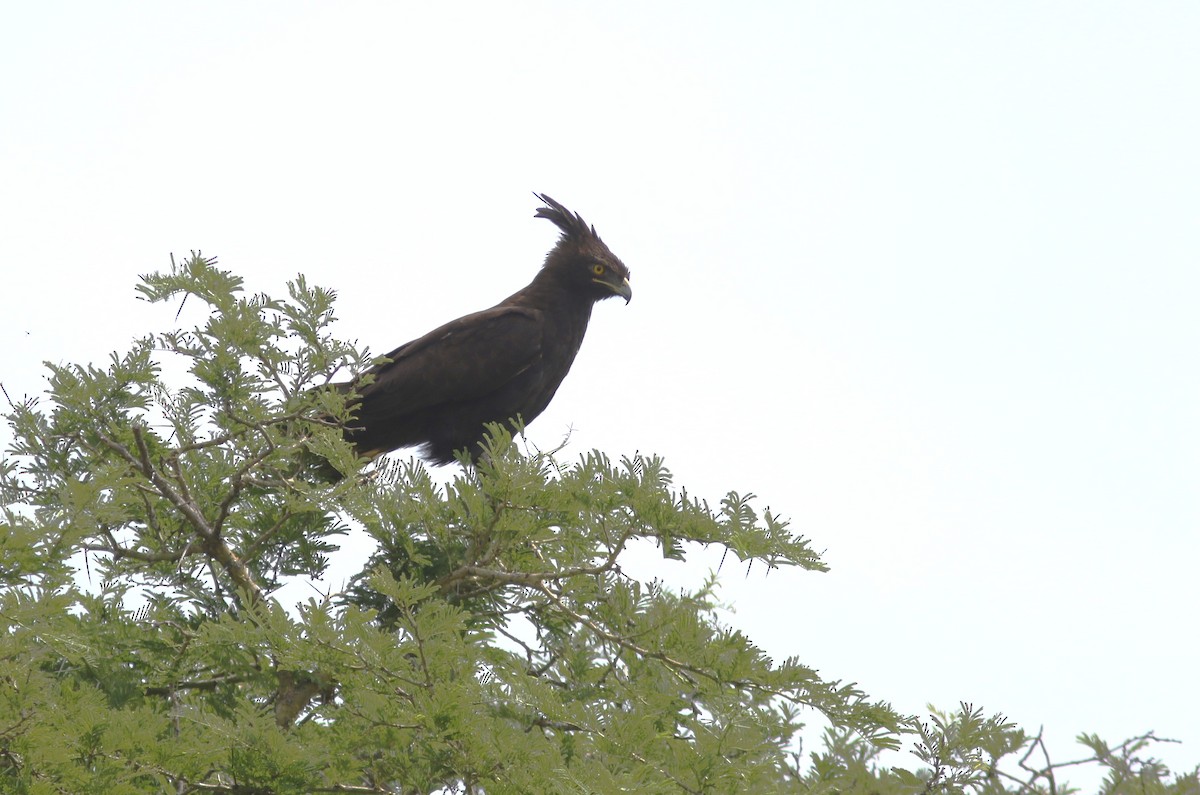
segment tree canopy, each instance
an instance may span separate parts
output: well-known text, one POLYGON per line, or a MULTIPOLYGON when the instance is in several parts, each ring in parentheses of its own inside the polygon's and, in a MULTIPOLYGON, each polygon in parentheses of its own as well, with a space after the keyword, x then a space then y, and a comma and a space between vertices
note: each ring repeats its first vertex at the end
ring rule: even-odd
MULTIPOLYGON (((808 542, 749 495, 730 493, 714 505, 687 495, 659 458, 529 451, 496 424, 479 463, 440 483, 417 461, 382 463, 364 473, 342 433, 347 399, 330 384, 371 362, 369 353, 332 335, 334 293, 295 279, 282 299, 246 293, 240 279, 197 253, 169 271, 143 276, 138 292, 151 303, 202 301, 200 324, 139 339, 104 365, 50 365, 46 398, 8 399, 11 442, 0 467, 0 791, 17 793, 426 793, 1057 792, 1063 767, 1038 756, 1039 738, 967 704, 920 718, 903 714, 848 683, 825 678, 796 658, 774 660, 716 613, 715 574, 696 590, 679 590, 629 576, 621 567, 633 543, 652 542, 666 558, 684 560, 697 547, 714 545, 761 572, 785 566, 815 572, 826 568, 808 542), (321 577, 349 527, 362 528, 378 545, 369 563, 347 588, 289 607, 274 596, 282 584, 321 577), (830 722, 821 748, 801 749, 798 732, 816 714, 830 722), (349 476, 335 482, 307 476, 314 455, 349 476), (882 762, 881 751, 903 748, 912 764, 882 762)), ((1200 793, 1196 772, 1173 774, 1144 753, 1158 738, 1149 733, 1114 746, 1088 735, 1089 759, 1106 770, 1105 792, 1200 793)))

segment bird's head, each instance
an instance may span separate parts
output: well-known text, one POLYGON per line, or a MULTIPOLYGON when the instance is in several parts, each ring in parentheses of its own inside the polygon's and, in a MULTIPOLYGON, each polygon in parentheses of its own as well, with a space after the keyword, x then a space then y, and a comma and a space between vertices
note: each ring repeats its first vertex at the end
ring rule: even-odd
POLYGON ((595 301, 614 296, 622 296, 627 304, 632 296, 629 280, 629 270, 610 250, 597 234, 594 227, 588 225, 578 213, 574 213, 547 195, 534 193, 546 206, 538 208, 535 215, 552 221, 562 232, 560 239, 547 256, 543 269, 554 273, 584 295, 595 301))

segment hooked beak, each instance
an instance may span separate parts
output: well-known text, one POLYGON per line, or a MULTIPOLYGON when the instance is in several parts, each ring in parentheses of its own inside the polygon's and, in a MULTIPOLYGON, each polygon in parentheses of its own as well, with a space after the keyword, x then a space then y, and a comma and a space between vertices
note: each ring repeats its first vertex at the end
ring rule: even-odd
POLYGON ((618 285, 608 281, 600 282, 613 291, 614 294, 624 298, 627 305, 630 302, 632 295, 631 287, 628 278, 625 278, 618 285))

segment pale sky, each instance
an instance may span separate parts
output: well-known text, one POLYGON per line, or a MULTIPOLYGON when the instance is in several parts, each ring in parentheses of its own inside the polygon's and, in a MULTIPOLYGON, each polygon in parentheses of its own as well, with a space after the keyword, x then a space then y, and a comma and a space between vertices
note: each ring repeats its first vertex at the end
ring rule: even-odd
MULTIPOLYGON (((725 566, 729 619, 778 659, 792 655, 910 713, 969 701, 1047 734, 1057 759, 1078 758, 1074 734, 1095 731, 1113 742, 1149 729, 1185 743, 1155 750, 1177 768, 1200 763, 1200 576, 1200 46, 1200 5, 1185 2, 641 3, 40 3, 7 3, 0 19, 0 256, 3 262, 0 379, 12 394, 42 391, 42 362, 100 361, 139 334, 164 328, 174 312, 135 300, 136 277, 196 248, 245 277, 251 289, 279 293, 296 272, 340 291, 340 332, 381 353, 453 317, 491 305, 528 282, 557 236, 530 192, 545 192, 582 214, 632 270, 633 302, 600 304, 573 372, 528 436, 546 448, 574 429, 567 455, 660 453, 688 491, 717 501, 727 490, 753 491, 825 552, 828 575, 725 566)), ((665 568, 647 556, 644 572, 694 582, 716 558, 665 568)))

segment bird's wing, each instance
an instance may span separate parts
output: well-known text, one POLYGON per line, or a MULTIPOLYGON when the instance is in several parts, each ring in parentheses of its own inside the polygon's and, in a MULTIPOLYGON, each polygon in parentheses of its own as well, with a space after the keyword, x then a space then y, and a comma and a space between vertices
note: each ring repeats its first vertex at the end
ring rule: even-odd
POLYGON ((390 361, 373 368, 374 382, 359 389, 362 399, 359 416, 394 417, 441 404, 471 400, 493 392, 541 360, 543 320, 540 310, 523 307, 499 306, 454 320, 386 354, 390 361))

